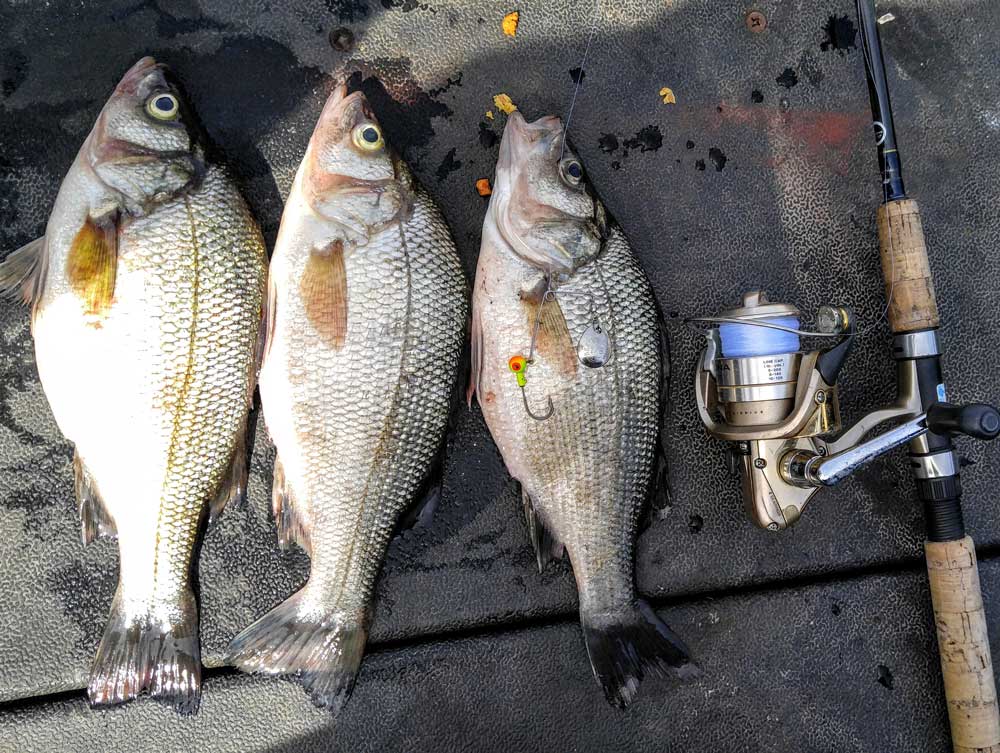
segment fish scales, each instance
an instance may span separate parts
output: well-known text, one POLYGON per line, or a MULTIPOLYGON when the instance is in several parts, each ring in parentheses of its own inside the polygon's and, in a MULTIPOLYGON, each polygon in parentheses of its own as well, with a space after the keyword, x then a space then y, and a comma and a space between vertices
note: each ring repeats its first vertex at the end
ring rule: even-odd
POLYGON ((632 700, 644 675, 672 670, 684 678, 697 673, 683 644, 634 592, 634 541, 658 462, 663 374, 660 318, 655 296, 624 236, 584 181, 582 166, 572 149, 564 146, 561 120, 550 116, 528 124, 519 112, 512 112, 506 124, 489 208, 485 220, 473 299, 471 398, 474 394, 511 475, 521 484, 530 535, 540 567, 567 551, 578 586, 581 621, 594 674, 610 702, 621 707, 632 700))
POLYGON ((484 411, 495 435, 518 439, 503 443, 505 462, 536 504, 537 511, 557 539, 566 545, 580 582, 581 596, 600 608, 619 605, 622 600, 631 598, 633 542, 653 465, 659 415, 660 352, 657 313, 651 291, 622 234, 616 228, 599 258, 576 272, 571 281, 558 289, 558 303, 565 317, 572 342, 576 342, 596 316, 607 328, 615 347, 615 356, 603 369, 579 369, 577 380, 567 380, 538 352, 528 368, 526 394, 534 412, 542 412, 544 398, 551 397, 555 409, 551 418, 543 421, 525 420, 520 389, 505 365, 510 356, 529 349, 533 322, 526 317, 518 292, 534 286, 542 276, 526 264, 519 274, 494 287, 488 283, 477 293, 476 305, 483 305, 485 356, 500 367, 486 370, 480 393, 486 395, 484 411))
POLYGON ((261 238, 241 198, 216 168, 210 168, 199 191, 165 205, 154 215, 128 224, 123 234, 121 254, 129 260, 129 273, 141 276, 147 297, 131 312, 122 307, 115 315, 154 314, 160 338, 145 352, 123 354, 140 360, 149 370, 152 384, 160 383, 160 409, 167 456, 157 523, 153 577, 156 589, 172 594, 185 585, 203 508, 222 483, 245 426, 248 401, 253 388, 252 356, 259 328, 266 254, 261 238), (242 354, 242 363, 233 355, 242 354))
POLYGON ((10 255, 0 266, 0 291, 20 292, 33 307, 32 329, 40 379, 61 432, 76 445, 73 466, 84 544, 102 535, 117 537, 120 557, 119 582, 105 631, 94 658, 88 692, 92 705, 119 704, 147 691, 185 712, 196 711, 201 696, 197 609, 191 579, 195 541, 206 507, 216 513, 245 487, 244 437, 253 388, 266 276, 264 241, 238 191, 221 168, 206 163, 196 127, 165 68, 144 57, 126 74, 109 99, 61 185, 43 238, 10 255))
POLYGON ((442 447, 466 328, 467 296, 465 277, 444 218, 401 160, 386 146, 375 117, 363 95, 340 87, 332 93, 322 112, 286 204, 271 265, 269 337, 259 383, 265 420, 277 450, 273 503, 281 544, 297 542, 311 554, 311 574, 304 587, 239 634, 230 645, 230 660, 243 670, 298 676, 317 704, 337 712, 349 698, 362 657, 371 617, 374 587, 391 537, 404 510, 413 503, 442 447))
MULTIPOLYGON (((310 584, 340 606, 361 609, 368 603, 388 542, 400 512, 412 502, 439 447, 448 412, 461 345, 465 281, 455 256, 439 252, 450 241, 441 217, 422 192, 417 193, 409 220, 381 231, 365 247, 344 254, 350 297, 346 345, 338 352, 327 346, 310 325, 300 297, 279 298, 279 318, 260 387, 269 398, 264 415, 290 410, 296 429, 293 437, 275 436, 292 496, 303 505, 298 510, 310 530, 312 569, 310 584), (275 403, 270 383, 278 369, 287 369, 289 387, 288 404, 275 403)), ((300 258, 291 257, 274 267, 278 285, 298 290, 309 248, 302 248, 300 258)))

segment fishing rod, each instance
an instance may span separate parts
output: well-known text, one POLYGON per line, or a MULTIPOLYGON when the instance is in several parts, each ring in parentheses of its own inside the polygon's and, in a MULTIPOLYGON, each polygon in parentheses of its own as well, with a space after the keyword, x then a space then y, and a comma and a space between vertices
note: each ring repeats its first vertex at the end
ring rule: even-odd
POLYGON ((889 324, 895 336, 893 351, 900 368, 900 388, 911 379, 922 408, 938 418, 931 421, 930 432, 911 441, 909 456, 919 498, 924 504, 926 531, 925 551, 954 750, 1000 750, 1000 721, 988 635, 973 539, 965 532, 961 504, 962 490, 951 435, 960 433, 985 440, 996 436, 1000 422, 995 409, 982 405, 959 407, 947 405, 937 333, 940 323, 919 208, 905 193, 900 156, 896 142, 882 50, 873 0, 856 0, 885 197, 877 215, 882 266, 887 291, 889 324))
POLYGON ((961 434, 988 441, 1000 434, 1000 412, 986 404, 948 404, 937 333, 940 322, 919 208, 906 194, 873 0, 856 0, 881 174, 881 199, 876 216, 886 299, 885 315, 893 333, 892 354, 897 370, 897 398, 892 405, 872 411, 841 433, 837 378, 857 335, 853 314, 843 306, 824 305, 816 311, 811 328, 802 327, 802 313, 794 306, 769 301, 762 291, 747 292, 740 306, 716 316, 690 320, 709 325, 695 385, 699 414, 709 434, 734 443, 730 458, 741 477, 744 503, 753 522, 767 530, 780 531, 795 523, 818 489, 834 485, 871 460, 905 444, 918 498, 923 503, 926 532, 925 553, 954 750, 1000 753, 1000 720, 974 544, 965 531, 961 507, 962 491, 952 437, 961 434), (802 338, 824 343, 812 351, 803 347, 802 338))

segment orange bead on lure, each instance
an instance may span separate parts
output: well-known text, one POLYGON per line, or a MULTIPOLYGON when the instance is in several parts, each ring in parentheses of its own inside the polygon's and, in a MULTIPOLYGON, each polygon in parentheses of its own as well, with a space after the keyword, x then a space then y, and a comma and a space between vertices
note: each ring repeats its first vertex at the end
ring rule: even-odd
POLYGON ((524 388, 527 382, 526 375, 527 360, 521 355, 515 355, 509 359, 508 364, 510 370, 515 374, 518 386, 524 388))

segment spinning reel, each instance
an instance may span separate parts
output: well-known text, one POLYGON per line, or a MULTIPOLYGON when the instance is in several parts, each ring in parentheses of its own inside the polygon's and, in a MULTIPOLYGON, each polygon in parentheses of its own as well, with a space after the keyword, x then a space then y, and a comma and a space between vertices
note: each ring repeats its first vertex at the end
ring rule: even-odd
POLYGON ((1000 435, 1000 413, 986 405, 953 406, 945 403, 944 387, 938 382, 932 406, 919 394, 919 372, 925 360, 938 354, 935 331, 898 334, 893 345, 898 365, 899 395, 894 405, 869 413, 834 439, 841 426, 836 378, 853 345, 854 321, 848 309, 822 305, 815 315, 816 332, 799 329, 800 313, 795 306, 769 302, 762 291, 746 293, 741 306, 714 317, 695 320, 711 324, 696 378, 696 398, 701 419, 710 435, 736 443, 731 451, 732 467, 741 476, 745 508, 756 525, 771 531, 783 530, 798 520, 803 509, 820 488, 836 484, 858 468, 894 448, 911 441, 911 459, 918 483, 956 477, 957 465, 952 449, 934 452, 923 438, 929 432, 942 435, 964 433, 983 440, 1000 435), (815 350, 801 350, 800 336, 832 339, 834 344, 815 350), (872 430, 895 420, 899 424, 865 441, 872 430))

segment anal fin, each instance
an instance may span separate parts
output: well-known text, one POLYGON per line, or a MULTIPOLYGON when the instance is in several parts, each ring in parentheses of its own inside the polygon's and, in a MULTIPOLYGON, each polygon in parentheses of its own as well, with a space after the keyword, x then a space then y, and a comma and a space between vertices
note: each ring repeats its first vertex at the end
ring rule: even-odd
POLYGON ((424 496, 404 513, 399 522, 396 530, 407 530, 420 527, 426 527, 430 525, 441 498, 441 485, 439 481, 435 481, 427 487, 424 496))
POLYGON ((105 506, 93 478, 87 469, 78 452, 74 451, 73 464, 75 492, 81 524, 81 537, 85 546, 98 538, 117 538, 117 531, 115 523, 105 506))
POLYGON ((272 509, 277 529, 279 546, 284 550, 289 549, 294 542, 302 547, 307 553, 311 553, 311 544, 307 533, 295 509, 295 503, 293 495, 287 483, 281 457, 277 456, 274 463, 272 493, 272 509))
POLYGON ((531 542, 535 551, 539 572, 543 571, 545 566, 551 561, 562 559, 564 552, 564 545, 555 539, 538 516, 530 497, 522 486, 522 499, 525 517, 531 542))
POLYGON ((235 447, 228 471, 222 482, 216 495, 209 506, 209 525, 214 524, 229 505, 234 504, 240 505, 245 501, 247 486, 248 475, 246 449, 246 437, 245 432, 235 447))

